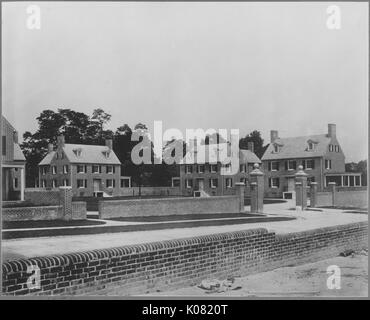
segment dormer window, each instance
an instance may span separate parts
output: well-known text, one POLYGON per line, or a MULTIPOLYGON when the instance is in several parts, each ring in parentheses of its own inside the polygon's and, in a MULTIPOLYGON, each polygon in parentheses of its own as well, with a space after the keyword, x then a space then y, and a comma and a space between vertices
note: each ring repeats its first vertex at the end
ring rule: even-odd
POLYGON ((307 142, 307 151, 314 151, 317 143, 318 143, 317 141, 309 140, 307 142))
POLYGON ((309 142, 308 145, 308 150, 313 150, 314 148, 314 144, 311 142, 309 142))
POLYGON ((275 153, 279 153, 280 151, 280 146, 278 144, 274 144, 273 148, 274 146, 274 151, 275 153))
POLYGON ((111 151, 104 151, 102 152, 104 157, 107 158, 109 158, 110 152, 111 151))
POLYGON ((73 151, 77 157, 80 157, 81 155, 82 149, 80 148, 76 149, 73 150, 73 151))

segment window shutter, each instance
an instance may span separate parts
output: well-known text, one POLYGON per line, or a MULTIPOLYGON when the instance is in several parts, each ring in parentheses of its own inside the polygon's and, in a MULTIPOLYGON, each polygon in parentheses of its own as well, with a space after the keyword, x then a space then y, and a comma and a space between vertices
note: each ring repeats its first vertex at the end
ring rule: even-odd
POLYGON ((311 161, 312 166, 311 166, 313 170, 315 167, 315 160, 314 159, 312 160, 311 161))
POLYGON ((272 162, 268 162, 268 171, 271 171, 272 162))
POLYGON ((305 160, 302 160, 303 171, 305 168, 306 170, 306 164, 305 160))
POLYGON ((272 184, 272 178, 269 178, 268 183, 269 181, 269 188, 271 188, 272 184))
POLYGON ((84 168, 84 172, 87 173, 87 165, 85 165, 84 168))
POLYGON ((293 161, 293 169, 296 170, 296 161, 293 161))
POLYGON ((277 163, 277 171, 279 171, 279 167, 280 163, 278 161, 277 163))
POLYGON ((87 188, 87 180, 85 178, 84 183, 85 188, 87 188))
POLYGON ((277 185, 278 189, 280 187, 279 182, 279 178, 276 178, 277 185))
POLYGON ((112 166, 113 174, 115 173, 115 166, 112 166))
POLYGON ((288 161, 285 161, 285 170, 288 170, 288 161))

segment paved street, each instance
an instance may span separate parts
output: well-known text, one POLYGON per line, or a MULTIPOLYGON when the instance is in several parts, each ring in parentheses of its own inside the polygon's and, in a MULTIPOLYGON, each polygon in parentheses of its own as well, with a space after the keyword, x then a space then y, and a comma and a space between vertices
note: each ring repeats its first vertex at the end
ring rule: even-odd
MULTIPOLYGON (((126 245, 152 242, 157 241, 174 239, 218 233, 250 229, 258 228, 262 227, 280 234, 307 230, 368 220, 367 214, 351 213, 346 213, 342 210, 330 209, 326 209, 322 212, 316 211, 304 211, 304 212, 289 210, 292 206, 292 203, 282 203, 265 205, 264 210, 267 215, 276 216, 293 216, 297 218, 296 220, 277 222, 256 223, 232 225, 201 227, 145 231, 73 236, 45 237, 41 238, 29 238, 9 240, 3 240, 2 244, 3 260, 7 260, 16 258, 41 256, 107 248, 116 247, 126 245)), ((245 210, 249 210, 248 206, 245 210)))

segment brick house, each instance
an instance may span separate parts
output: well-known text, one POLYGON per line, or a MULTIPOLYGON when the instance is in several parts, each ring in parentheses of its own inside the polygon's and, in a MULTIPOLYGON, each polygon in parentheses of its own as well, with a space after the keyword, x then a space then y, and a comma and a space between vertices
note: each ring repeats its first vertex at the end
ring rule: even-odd
POLYGON ((112 196, 119 195, 119 190, 121 187, 121 164, 112 148, 112 140, 108 139, 105 146, 95 145, 71 144, 66 144, 63 136, 57 137, 57 146, 55 151, 50 143, 48 153, 39 164, 39 186, 42 188, 56 188, 60 186, 72 186, 73 196, 112 196))
POLYGON ((2 147, 2 165, 1 163, 2 170, 1 174, 2 178, 2 201, 13 200, 24 200, 25 178, 25 166, 26 160, 22 151, 18 143, 18 133, 15 129, 4 116, 1 117, 2 147))
POLYGON ((262 158, 263 169, 265 174, 265 190, 267 196, 276 197, 284 196, 286 192, 290 194, 295 188, 295 175, 299 165, 302 165, 304 170, 308 175, 308 183, 315 181, 318 185, 318 191, 323 191, 327 186, 329 182, 336 182, 337 186, 342 187, 357 187, 361 186, 361 173, 345 173, 345 157, 336 135, 336 124, 328 124, 328 132, 324 134, 285 138, 279 138, 277 130, 272 130, 270 134, 270 142, 262 158))
POLYGON ((248 143, 248 150, 239 150, 239 163, 236 174, 230 175, 221 175, 221 167, 231 171, 231 164, 227 165, 222 165, 220 161, 210 161, 210 154, 217 154, 219 148, 227 144, 216 144, 196 146, 193 152, 205 158, 201 160, 189 157, 189 153, 186 154, 184 158, 184 163, 180 164, 180 172, 179 183, 182 195, 186 196, 190 196, 194 194, 194 191, 198 191, 202 190, 205 194, 211 196, 228 195, 235 194, 235 183, 242 182, 247 186, 246 191, 248 195, 249 189, 249 174, 253 169, 253 165, 256 163, 261 163, 261 160, 254 154, 253 143, 248 143))

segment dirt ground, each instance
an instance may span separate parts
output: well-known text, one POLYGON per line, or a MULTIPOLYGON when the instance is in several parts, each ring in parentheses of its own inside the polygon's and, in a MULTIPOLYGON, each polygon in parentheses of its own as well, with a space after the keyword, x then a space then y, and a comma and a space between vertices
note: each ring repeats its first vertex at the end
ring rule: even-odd
MULTIPOLYGON (((362 252, 351 256, 343 257, 337 257, 298 266, 278 268, 272 271, 265 272, 244 277, 236 278, 230 287, 221 286, 221 289, 206 290, 198 287, 199 286, 179 289, 172 291, 155 293, 155 295, 174 296, 224 296, 267 297, 313 297, 317 296, 324 297, 368 297, 368 259, 367 252, 362 252), (327 284, 328 278, 333 273, 327 274, 327 268, 333 265, 340 267, 340 289, 329 289, 327 284)), ((220 281, 226 280, 224 279, 217 279, 220 281)))

